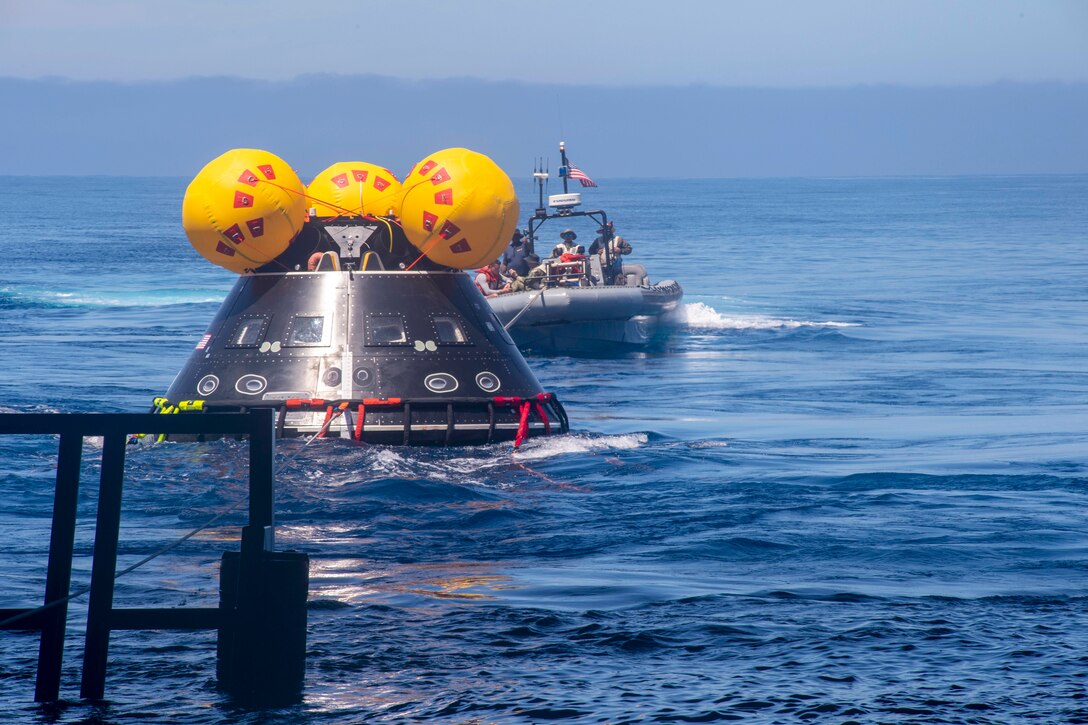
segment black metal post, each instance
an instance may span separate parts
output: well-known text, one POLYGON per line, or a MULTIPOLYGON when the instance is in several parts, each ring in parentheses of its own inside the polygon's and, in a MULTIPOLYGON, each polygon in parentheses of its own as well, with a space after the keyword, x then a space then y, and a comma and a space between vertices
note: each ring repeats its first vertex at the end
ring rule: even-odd
POLYGON ((262 581, 261 572, 265 554, 273 549, 273 500, 272 481, 274 457, 273 409, 254 409, 250 413, 249 523, 243 527, 238 567, 226 567, 226 556, 220 573, 222 590, 224 580, 228 589, 234 592, 234 600, 227 603, 223 617, 223 628, 220 634, 221 681, 238 695, 248 693, 256 687, 253 676, 256 668, 252 653, 257 653, 261 637, 265 635, 258 616, 262 605, 262 581))
POLYGON ((79 433, 69 432, 61 435, 58 454, 58 466, 53 511, 44 605, 59 601, 43 612, 45 619, 41 634, 35 692, 35 702, 50 702, 59 699, 61 668, 68 607, 65 599, 69 596, 83 438, 79 433))
POLYGON ((601 236, 605 253, 605 263, 602 270, 603 276, 611 276, 612 279, 603 279, 601 283, 606 285, 615 283, 615 279, 614 260, 612 252, 612 241, 614 238, 612 231, 608 226, 607 216, 605 212, 601 211, 600 227, 603 229, 601 236))
POLYGON ((274 465, 274 424, 275 410, 271 408, 250 411, 251 424, 249 457, 250 480, 249 524, 243 528, 242 541, 243 554, 274 549, 273 479, 274 465))
POLYGON ((308 556, 299 552, 272 552, 272 479, 274 454, 273 409, 251 410, 250 459, 250 524, 244 528, 241 553, 224 553, 221 569, 221 620, 218 673, 221 685, 241 702, 259 705, 287 704, 299 699, 305 670, 306 604, 308 585, 308 556))
POLYGON ((126 434, 114 432, 106 435, 104 440, 89 603, 81 688, 81 698, 99 700, 103 698, 110 633, 110 616, 112 611, 121 508, 126 442, 126 434))

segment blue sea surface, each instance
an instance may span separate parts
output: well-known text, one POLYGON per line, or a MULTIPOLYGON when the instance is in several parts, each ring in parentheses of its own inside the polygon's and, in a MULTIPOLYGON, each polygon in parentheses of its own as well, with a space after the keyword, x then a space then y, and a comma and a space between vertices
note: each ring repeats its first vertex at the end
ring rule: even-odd
MULTIPOLYGON (((256 712, 239 708, 215 687, 215 633, 114 632, 104 704, 78 700, 86 598, 72 603, 60 705, 33 705, 37 635, 0 631, 0 711, 3 723, 666 723, 731 721, 762 723, 1088 723, 1088 175, 949 178, 706 180, 607 180, 583 193, 587 206, 605 208, 654 279, 675 278, 685 287, 685 303, 660 351, 603 358, 530 356, 537 377, 568 406, 572 433, 529 441, 517 454, 507 445, 442 450, 369 447, 339 440, 288 440, 278 444, 277 544, 309 552, 312 561, 305 700, 290 709, 256 712)), ((179 224, 185 178, 5 178, 0 189, 0 412, 139 411, 164 392, 204 331, 235 277, 198 257, 179 224)), ((246 443, 161 443, 129 450, 119 564, 131 565, 246 498, 246 443)), ((0 437, 0 607, 33 606, 42 597, 57 443, 50 437, 0 437)), ((117 581, 120 606, 215 606, 220 551, 236 547, 243 507, 173 550, 117 581)), ((87 440, 74 587, 89 582, 99 441, 87 440)))

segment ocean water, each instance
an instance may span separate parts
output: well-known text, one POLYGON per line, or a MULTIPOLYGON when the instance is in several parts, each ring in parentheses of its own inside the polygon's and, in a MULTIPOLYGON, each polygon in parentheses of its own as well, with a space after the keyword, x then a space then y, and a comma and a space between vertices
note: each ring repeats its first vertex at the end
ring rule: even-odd
MULTIPOLYGON (((62 703, 42 709, 32 703, 37 636, 0 631, 0 709, 5 723, 532 723, 815 722, 842 723, 1088 723, 1088 176, 1019 177, 658 181, 606 180, 583 197, 606 210, 654 277, 680 280, 686 301, 662 350, 608 358, 530 357, 537 376, 568 406, 572 434, 525 444, 442 450, 365 447, 339 440, 285 441, 278 446, 278 544, 309 552, 312 562, 305 700, 292 709, 258 712, 238 708, 216 689, 214 633, 114 632, 105 704, 77 699, 86 599, 72 603, 62 703)), ((189 248, 179 223, 185 179, 6 178, 0 186, 0 411, 142 411, 179 370, 233 280, 202 260, 189 248)), ((245 497, 246 447, 243 443, 162 444, 129 451, 119 565, 125 566, 184 535, 245 497)), ((56 440, 0 438, 0 606, 33 606, 42 595, 56 440)), ((235 543, 241 515, 235 514, 118 581, 117 603, 130 606, 214 606, 219 552, 235 543)), ((87 441, 74 585, 89 581, 97 441, 87 441)))

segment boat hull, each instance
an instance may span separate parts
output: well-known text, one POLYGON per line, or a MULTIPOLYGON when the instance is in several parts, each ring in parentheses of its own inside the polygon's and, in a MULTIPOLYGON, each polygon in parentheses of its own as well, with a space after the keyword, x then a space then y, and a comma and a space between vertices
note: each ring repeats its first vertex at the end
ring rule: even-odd
POLYGON ((617 285, 581 287, 555 287, 501 295, 487 299, 497 317, 520 348, 540 352, 593 354, 644 349, 661 341, 668 328, 667 315, 679 307, 683 293, 678 283, 666 281, 656 285, 635 287, 617 285))

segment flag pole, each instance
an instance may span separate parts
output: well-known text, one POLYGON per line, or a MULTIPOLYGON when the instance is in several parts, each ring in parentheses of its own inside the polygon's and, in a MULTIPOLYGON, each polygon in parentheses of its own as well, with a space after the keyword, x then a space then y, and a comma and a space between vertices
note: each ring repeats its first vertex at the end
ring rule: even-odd
POLYGON ((565 149, 565 142, 561 140, 559 144, 561 156, 561 168, 560 175, 563 181, 563 188, 564 194, 568 193, 568 183, 569 169, 565 149))

